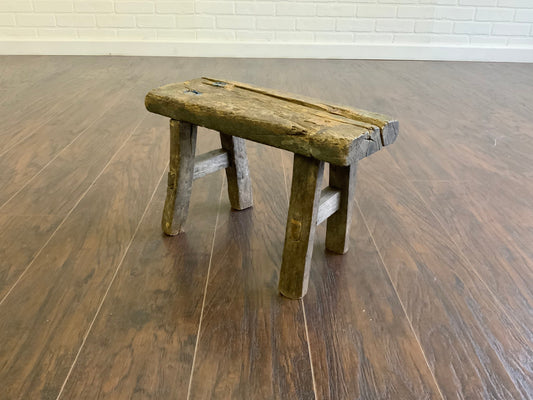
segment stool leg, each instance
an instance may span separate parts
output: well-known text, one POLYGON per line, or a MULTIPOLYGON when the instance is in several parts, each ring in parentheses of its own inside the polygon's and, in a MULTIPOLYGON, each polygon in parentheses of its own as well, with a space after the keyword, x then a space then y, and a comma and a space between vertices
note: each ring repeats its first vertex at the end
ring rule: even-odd
POLYGON ((356 175, 357 163, 347 166, 342 166, 330 165, 329 186, 341 190, 340 208, 328 218, 327 222, 326 241, 326 248, 329 250, 339 254, 343 254, 347 252, 349 247, 349 234, 355 195, 356 175))
POLYGON ((245 141, 244 139, 222 133, 220 133, 220 137, 222 148, 228 152, 229 162, 230 166, 226 168, 226 173, 228 184, 228 193, 232 209, 243 210, 252 206, 253 202, 251 181, 249 172, 245 141))
POLYGON ((286 230, 285 240, 279 284, 279 290, 284 296, 295 299, 303 297, 307 291, 317 217, 324 167, 324 162, 296 154, 294 154, 293 172, 291 194, 286 230))
POLYGON ((176 235, 181 232, 186 220, 188 211, 193 179, 196 143, 197 127, 189 123, 174 120, 170 119, 170 157, 167 193, 162 219, 162 228, 165 234, 170 235, 176 235))

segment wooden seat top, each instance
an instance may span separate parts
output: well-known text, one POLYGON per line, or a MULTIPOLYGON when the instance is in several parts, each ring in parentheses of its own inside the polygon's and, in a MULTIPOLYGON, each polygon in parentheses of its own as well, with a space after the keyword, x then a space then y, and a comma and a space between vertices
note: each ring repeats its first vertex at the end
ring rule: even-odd
POLYGON ((146 108, 151 112, 257 142, 265 144, 338 165, 349 165, 394 142, 399 132, 397 121, 380 114, 347 107, 326 104, 318 100, 235 82, 206 78, 200 78, 184 82, 165 85, 149 92, 145 100, 146 108))

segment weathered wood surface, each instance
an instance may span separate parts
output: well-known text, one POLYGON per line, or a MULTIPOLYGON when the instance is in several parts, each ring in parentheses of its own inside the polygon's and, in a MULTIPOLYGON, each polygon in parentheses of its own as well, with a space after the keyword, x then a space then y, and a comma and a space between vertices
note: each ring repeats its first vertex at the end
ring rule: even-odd
POLYGON ((169 166, 167 194, 162 217, 162 228, 166 235, 175 235, 181 232, 187 217, 193 180, 196 145, 197 130, 196 126, 185 122, 170 120, 170 161, 169 166))
POLYGON ((317 224, 317 217, 319 205, 324 167, 324 163, 312 158, 294 154, 292 183, 291 188, 291 195, 287 220, 285 241, 279 280, 279 290, 284 296, 295 299, 303 297, 307 291, 312 254, 314 234, 317 224))
POLYGON ((343 254, 347 252, 349 247, 349 232, 351 224, 351 216, 354 205, 356 181, 357 164, 356 163, 345 167, 330 165, 329 176, 329 183, 330 187, 340 190, 340 202, 338 211, 331 215, 327 220, 326 247, 329 250, 339 254, 343 254))
POLYGON ((223 168, 227 168, 229 164, 228 152, 223 149, 217 149, 206 153, 196 156, 194 162, 194 168, 193 179, 195 180, 202 177, 215 172, 223 168))
POLYGON ((339 209, 340 203, 340 197, 341 193, 340 190, 328 187, 323 189, 321 193, 318 212, 317 217, 317 225, 319 225, 327 219, 334 213, 339 209))
POLYGON ((228 184, 228 193, 232 209, 241 210, 251 207, 253 204, 252 187, 248 164, 245 142, 242 138, 240 138, 220 133, 220 137, 222 148, 227 152, 229 160, 229 165, 226 169, 226 173, 228 184))
POLYGON ((217 80, 208 78, 201 78, 179 83, 169 84, 153 90, 148 93, 145 100, 146 107, 149 111, 240 137, 339 165, 348 165, 371 154, 394 141, 398 134, 398 122, 380 114, 338 106, 325 104, 317 100, 234 82, 217 80))

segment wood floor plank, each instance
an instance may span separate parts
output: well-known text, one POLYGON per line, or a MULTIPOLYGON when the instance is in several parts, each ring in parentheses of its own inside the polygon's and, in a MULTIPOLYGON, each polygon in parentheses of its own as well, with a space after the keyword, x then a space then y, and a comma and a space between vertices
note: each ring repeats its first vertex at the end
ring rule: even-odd
POLYGON ((526 339, 510 327, 514 326, 506 314, 502 312, 492 294, 487 291, 485 286, 472 271, 424 203, 420 200, 401 172, 391 167, 392 163, 387 152, 382 152, 371 161, 362 165, 359 182, 358 200, 366 222, 375 240, 386 267, 420 342, 435 376, 445 397, 454 397, 458 393, 466 398, 479 396, 485 398, 527 398, 528 391, 524 390, 532 376, 528 363, 524 364, 525 351, 530 345, 526 339))
POLYGON ((197 348, 189 399, 204 399, 251 398, 258 399, 314 399, 312 375, 302 309, 300 301, 289 301, 278 294, 277 287, 287 209, 284 192, 284 179, 279 150, 248 142, 247 146, 254 197, 254 207, 238 212, 230 210, 229 202, 224 196, 218 223, 200 333, 197 348), (273 161, 268 169, 259 167, 268 159, 273 161))
MULTIPOLYGON (((166 180, 162 181, 159 188, 127 255, 62 394, 61 399, 186 399, 192 365, 205 286, 209 264, 223 178, 223 172, 216 173, 195 181, 185 231, 176 237, 168 237, 162 234, 160 224, 166 189, 166 180)), ((199 131, 199 153, 208 146, 207 139, 218 143, 218 135, 199 131)))
POLYGON ((56 397, 106 290, 120 261, 124 254, 148 202, 166 166, 168 159, 165 149, 166 140, 161 140, 161 131, 145 125, 127 142, 103 174, 52 238, 0 308, 0 360, 3 360, 0 376, 6 398, 40 398, 47 399, 56 397))

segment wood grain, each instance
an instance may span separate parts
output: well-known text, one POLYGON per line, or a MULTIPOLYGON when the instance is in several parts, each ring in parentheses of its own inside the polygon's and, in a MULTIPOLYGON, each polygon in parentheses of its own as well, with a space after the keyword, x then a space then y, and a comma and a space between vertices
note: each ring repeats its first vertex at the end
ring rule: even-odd
POLYGON ((197 127, 189 123, 174 120, 170 120, 170 157, 167 188, 167 194, 163 212, 161 225, 164 233, 171 236, 176 235, 182 231, 187 218, 190 198, 194 176, 194 162, 196 149, 197 133, 197 127))
POLYGON ((253 196, 251 178, 249 170, 245 140, 234 136, 228 135, 224 133, 220 133, 220 139, 222 148, 227 152, 229 164, 225 171, 226 173, 228 194, 232 208, 236 210, 243 210, 253 205, 253 196))
POLYGON ((314 236, 317 224, 317 220, 325 162, 295 154, 293 161, 293 169, 290 200, 286 226, 284 248, 280 272, 279 291, 285 296, 292 299, 298 299, 303 297, 307 291, 313 247, 314 236))
POLYGON ((147 110, 178 120, 186 121, 250 140, 291 151, 298 154, 340 165, 348 165, 371 154, 394 141, 398 133, 398 122, 381 114, 343 107, 324 104, 318 100, 304 99, 295 95, 282 93, 241 83, 202 78, 180 83, 174 83, 149 91, 145 100, 147 110))
POLYGON ((330 165, 329 174, 329 186, 334 188, 340 190, 340 195, 339 210, 328 218, 327 222, 326 241, 326 248, 329 250, 339 254, 345 254, 349 248, 349 232, 351 225, 352 210, 354 206, 356 183, 357 164, 355 163, 346 167, 330 165))

